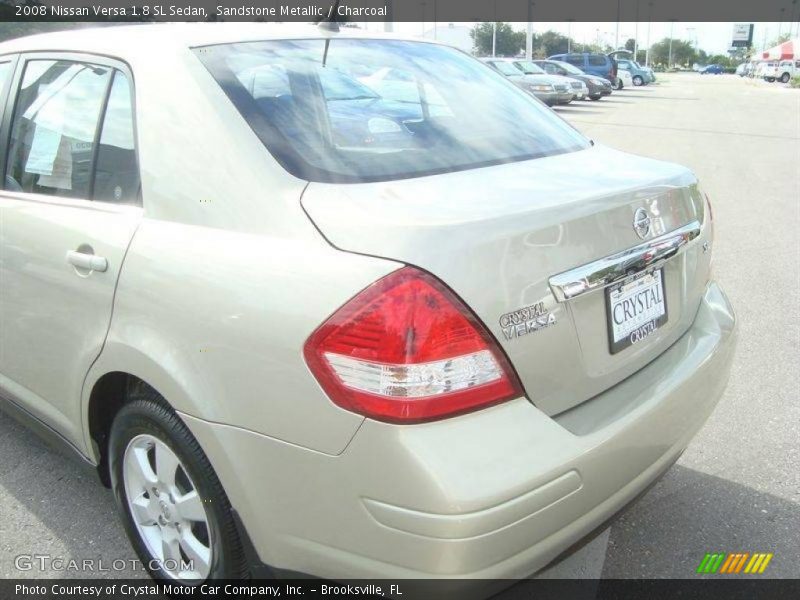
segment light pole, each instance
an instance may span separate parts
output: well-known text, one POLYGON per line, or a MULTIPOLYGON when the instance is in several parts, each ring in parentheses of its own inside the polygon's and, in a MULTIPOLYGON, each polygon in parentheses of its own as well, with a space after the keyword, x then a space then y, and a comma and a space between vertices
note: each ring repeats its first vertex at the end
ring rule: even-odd
POLYGON ((530 0, 528 0, 527 7, 527 18, 526 41, 526 60, 529 61, 532 59, 532 37, 533 33, 532 22, 532 16, 533 2, 530 0))
POLYGON ((619 31, 621 4, 621 0, 617 0, 617 17, 616 21, 615 40, 615 45, 614 50, 619 49, 619 31))
POLYGON ((635 19, 636 19, 635 23, 634 42, 634 55, 633 57, 634 61, 638 61, 638 34, 639 12, 639 6, 640 0, 636 0, 635 19))
POLYGON ((647 40, 647 48, 645 58, 645 66, 649 66, 649 60, 651 44, 650 31, 651 30, 652 12, 653 3, 652 1, 648 3, 649 10, 648 13, 647 40))
POLYGON ((568 21, 568 43, 567 54, 571 53, 571 25, 573 21, 574 20, 570 19, 568 21))
POLYGON ((670 23, 670 37, 669 42, 668 65, 669 70, 672 66, 672 53, 673 37, 674 23, 673 19, 670 23))
POLYGON ((492 43, 492 57, 495 58, 496 56, 496 44, 497 24, 496 20, 497 14, 496 15, 497 4, 497 0, 494 0, 493 8, 494 8, 493 14, 494 22, 493 20, 492 43))

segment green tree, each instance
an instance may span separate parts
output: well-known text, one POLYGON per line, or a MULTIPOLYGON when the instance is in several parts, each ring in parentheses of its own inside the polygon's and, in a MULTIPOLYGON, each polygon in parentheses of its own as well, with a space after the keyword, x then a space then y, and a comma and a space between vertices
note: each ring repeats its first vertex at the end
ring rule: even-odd
POLYGON ((578 51, 575 42, 566 36, 551 30, 549 30, 537 37, 537 54, 545 57, 557 54, 567 53, 570 47, 573 51, 578 51))
POLYGON ((624 47, 631 52, 633 52, 635 48, 636 44, 636 40, 634 38, 630 38, 626 40, 624 47))
MULTIPOLYGON (((514 30, 509 23, 501 22, 497 22, 496 27, 496 54, 499 56, 515 56, 521 53, 525 48, 525 32, 514 30)), ((478 55, 492 55, 492 49, 493 25, 491 22, 482 22, 474 26, 470 31, 470 35, 473 41, 473 46, 474 52, 478 55)))
POLYGON ((786 34, 782 34, 774 39, 770 43, 768 47, 773 47, 783 43, 791 39, 791 35, 788 33, 784 33, 786 34))
POLYGON ((687 41, 676 39, 672 39, 672 60, 670 65, 669 64, 670 48, 670 42, 669 38, 665 38, 660 41, 653 44, 650 50, 650 62, 654 64, 658 64, 671 66, 674 65, 689 65, 693 63, 696 55, 696 53, 691 43, 687 41))

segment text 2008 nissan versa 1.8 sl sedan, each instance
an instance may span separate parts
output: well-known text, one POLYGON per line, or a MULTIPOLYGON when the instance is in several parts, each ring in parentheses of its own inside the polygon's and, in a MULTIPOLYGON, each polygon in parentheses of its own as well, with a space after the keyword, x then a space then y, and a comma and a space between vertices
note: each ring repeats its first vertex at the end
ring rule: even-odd
POLYGON ((0 390, 8 408, 70 446, 112 487, 127 532, 138 553, 160 578, 196 579, 241 576, 259 564, 328 578, 439 577, 517 578, 536 572, 609 519, 673 463, 708 417, 726 384, 734 346, 734 312, 711 275, 713 216, 708 200, 688 169, 597 146, 527 94, 467 54, 442 45, 313 26, 199 24, 134 26, 27 38, 1 44, 3 189, 0 193, 0 390))

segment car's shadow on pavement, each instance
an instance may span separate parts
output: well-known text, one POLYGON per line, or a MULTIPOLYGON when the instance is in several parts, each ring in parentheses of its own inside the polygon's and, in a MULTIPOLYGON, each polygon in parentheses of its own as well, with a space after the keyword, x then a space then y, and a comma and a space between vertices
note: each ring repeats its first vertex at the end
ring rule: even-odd
POLYGON ((0 578, 146 577, 145 573, 131 569, 131 561, 137 558, 126 537, 117 515, 112 495, 98 480, 70 459, 53 450, 33 433, 4 413, 0 412, 0 542, 0 578), (67 562, 72 559, 95 561, 89 571, 76 570, 67 562), (52 568, 49 557, 66 561, 52 568), (33 555, 40 555, 48 558, 26 559, 33 555), (40 569, 43 560, 50 568, 40 569))
POLYGON ((800 572, 800 504, 747 487, 732 481, 700 472, 678 464, 672 468, 655 487, 619 519, 613 525, 603 574, 603 578, 693 578, 697 569, 706 552, 760 552, 775 553, 763 577, 797 578, 800 572))

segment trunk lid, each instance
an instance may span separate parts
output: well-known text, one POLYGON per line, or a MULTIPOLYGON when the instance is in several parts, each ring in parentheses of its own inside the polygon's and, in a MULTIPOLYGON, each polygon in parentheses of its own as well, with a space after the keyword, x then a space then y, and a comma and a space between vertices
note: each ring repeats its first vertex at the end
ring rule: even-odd
POLYGON ((708 256, 694 240, 661 266, 668 320, 643 342, 612 354, 609 345, 605 290, 597 290, 566 301, 558 301, 550 284, 553 277, 636 246, 661 235, 703 221, 704 200, 691 173, 683 167, 634 156, 597 146, 583 151, 533 160, 427 177, 353 185, 310 183, 302 198, 304 209, 325 237, 341 250, 393 259, 428 270, 455 291, 488 327, 509 357, 531 401, 547 414, 556 415, 606 390, 651 361, 682 335, 694 319, 708 276, 708 256), (643 241, 633 228, 634 213, 644 207, 652 216, 652 234, 643 241), (522 335, 514 325, 534 320, 522 335))

